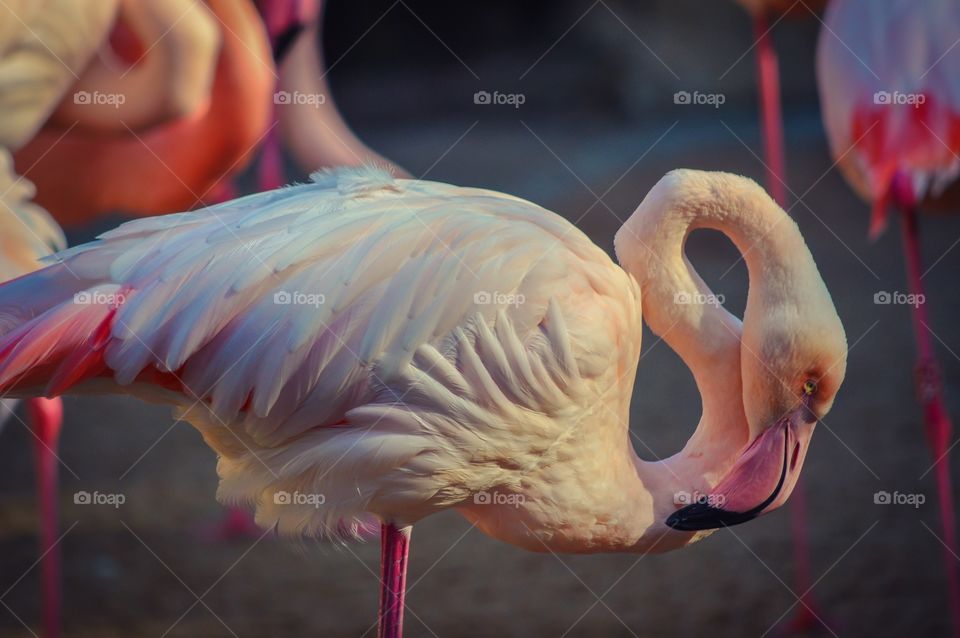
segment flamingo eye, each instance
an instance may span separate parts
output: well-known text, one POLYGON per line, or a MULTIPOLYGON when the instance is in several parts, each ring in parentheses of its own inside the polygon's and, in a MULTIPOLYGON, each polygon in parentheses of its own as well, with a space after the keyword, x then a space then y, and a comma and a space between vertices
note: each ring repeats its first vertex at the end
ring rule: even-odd
POLYGON ((804 382, 803 387, 803 391, 806 396, 812 396, 816 392, 817 388, 817 382, 811 379, 809 379, 804 382))

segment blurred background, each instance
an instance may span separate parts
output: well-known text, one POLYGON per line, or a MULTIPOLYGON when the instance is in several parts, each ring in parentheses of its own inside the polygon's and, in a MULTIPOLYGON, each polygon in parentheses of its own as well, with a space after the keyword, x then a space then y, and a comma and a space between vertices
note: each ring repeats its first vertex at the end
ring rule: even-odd
MULTIPOLYGON (((614 233, 663 173, 678 167, 731 171, 764 181, 750 17, 732 2, 650 1, 455 3, 418 0, 355 2, 329 1, 322 38, 332 92, 352 129, 366 144, 419 178, 501 190, 537 202, 571 220, 611 254, 614 233), (723 104, 676 104, 677 91, 721 95, 723 104)), ((847 379, 826 422, 818 427, 804 470, 816 608, 831 628, 815 627, 803 635, 898 637, 949 635, 942 550, 929 453, 915 396, 909 306, 875 304, 876 293, 906 291, 897 224, 873 243, 867 240, 869 210, 833 167, 820 118, 814 74, 818 19, 802 8, 778 23, 773 35, 781 62, 790 215, 797 221, 832 294, 850 345, 847 379), (875 504, 877 491, 926 495, 923 505, 875 504)), ((173 421, 168 409, 117 397, 67 398, 62 444, 61 490, 65 636, 373 636, 380 544, 287 543, 267 537, 212 544, 198 532, 217 520, 215 458, 192 427, 173 421), (120 507, 74 505, 73 494, 79 490, 124 494, 120 507)), ((414 534, 406 621, 408 636, 781 636, 800 607, 794 581, 789 507, 746 525, 722 531, 682 552, 644 557, 531 554, 487 538, 452 511, 420 522, 414 534)), ((36 521, 31 434, 15 420, 0 435, 0 636, 29 636, 39 615, 36 521)), ((697 424, 701 405, 691 375, 670 348, 647 332, 636 384, 631 427, 637 453, 647 460, 678 452, 697 424)), ((960 415, 960 323, 950 319, 960 302, 954 274, 960 262, 960 218, 925 218, 922 231, 931 329, 935 334, 950 411, 960 415)), ((696 232, 687 250, 700 273, 733 312, 742 313, 748 287, 745 268, 732 244, 715 232, 696 232)), ((68 232, 69 244, 81 243, 125 218, 120 210, 112 217, 68 232)), ((241 193, 256 189, 250 169, 238 180, 241 193)), ((306 179, 291 161, 287 163, 287 179, 306 179)))

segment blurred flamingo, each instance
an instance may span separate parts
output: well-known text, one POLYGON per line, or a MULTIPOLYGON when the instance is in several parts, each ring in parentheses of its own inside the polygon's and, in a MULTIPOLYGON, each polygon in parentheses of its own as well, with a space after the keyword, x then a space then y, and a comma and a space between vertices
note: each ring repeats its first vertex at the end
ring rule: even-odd
POLYGON ((749 520, 783 505, 797 480, 816 421, 828 411, 845 374, 846 344, 841 322, 797 226, 752 180, 727 174, 676 170, 659 181, 614 238, 622 269, 568 221, 532 203, 496 192, 402 179, 369 167, 316 173, 311 183, 246 197, 192 213, 133 221, 57 256, 56 264, 0 287, 0 392, 20 396, 112 391, 172 404, 219 455, 220 500, 253 504, 258 523, 281 533, 351 538, 382 530, 381 636, 400 636, 411 525, 434 512, 454 507, 488 535, 533 551, 646 553, 683 547, 719 528, 749 520), (685 449, 663 462, 642 462, 629 444, 629 411, 644 319, 689 365, 702 396, 703 416, 685 449), (684 241, 693 228, 712 228, 727 234, 744 255, 751 279, 743 323, 718 305, 697 302, 711 293, 684 255, 684 241), (100 303, 74 304, 78 292, 100 303))
POLYGON ((251 0, 207 0, 206 7, 188 0, 168 4, 158 0, 142 3, 130 1, 120 5, 131 8, 129 15, 123 13, 110 43, 102 54, 109 61, 92 66, 89 77, 81 77, 77 91, 67 95, 57 114, 16 155, 18 168, 27 169, 38 188, 37 199, 64 226, 81 224, 109 212, 143 215, 171 212, 218 198, 217 188, 225 188, 230 176, 242 168, 268 130, 275 72, 264 27, 251 0), (89 103, 72 105, 84 91, 124 95, 126 110, 89 103), (170 37, 172 15, 179 14, 183 37, 170 37), (211 77, 205 61, 214 54, 215 66, 211 77), (128 114, 143 127, 137 130, 125 119, 128 114), (186 12, 179 6, 185 2, 191 7, 186 12))
MULTIPOLYGON (((873 203, 869 233, 874 238, 885 229, 889 203, 900 210, 905 260, 910 292, 925 301, 916 212, 917 208, 959 210, 957 176, 960 169, 960 53, 954 49, 960 26, 960 5, 951 0, 919 0, 909 3, 886 0, 834 0, 829 6, 818 44, 817 70, 821 107, 832 153, 847 180, 862 197, 873 203)), ((958 571, 955 514, 948 457, 952 426, 944 404, 939 365, 934 354, 925 302, 913 305, 913 324, 917 346, 916 381, 928 440, 932 448, 941 514, 950 611, 955 635, 960 637, 960 575, 958 571)))
MULTIPOLYGON (((40 540, 39 544, 42 600, 42 621, 43 635, 48 638, 59 636, 61 608, 59 532, 58 513, 58 459, 56 453, 62 420, 62 405, 60 399, 29 398, 26 402, 27 418, 35 440, 35 467, 40 518, 40 540)), ((40 267, 39 259, 66 247, 62 232, 44 210, 30 202, 34 190, 30 181, 14 176, 12 156, 4 149, 0 148, 0 281, 7 281, 40 267)), ((13 415, 14 401, 0 397, 0 426, 13 415)))
MULTIPOLYGON (((43 3, 24 0, 0 3, 0 127, 0 279, 8 280, 39 267, 38 259, 66 245, 61 231, 44 210, 31 202, 35 191, 30 181, 15 174, 10 150, 19 148, 34 135, 55 108, 62 95, 90 61, 96 49, 95 43, 107 35, 117 4, 109 0, 49 0, 43 3)), ((60 632, 61 600, 58 537, 58 459, 56 453, 62 419, 62 406, 59 400, 30 399, 26 405, 27 421, 35 439, 35 465, 39 509, 42 630, 45 638, 56 638, 60 632)), ((0 397, 0 423, 13 415, 13 403, 0 397)))
MULTIPOLYGON (((145 212, 159 212, 194 204, 194 188, 208 188, 207 182, 194 183, 185 172, 197 167, 197 153, 184 143, 186 134, 196 144, 210 143, 217 156, 204 168, 218 179, 238 162, 238 154, 229 150, 250 127, 238 127, 237 139, 219 145, 208 133, 213 128, 256 117, 257 108, 237 109, 229 100, 256 99, 257 70, 241 74, 239 68, 255 49, 257 33, 266 52, 265 37, 253 7, 228 6, 220 17, 192 0, 50 0, 44 3, 4 2, 1 12, 0 101, 0 147, 19 150, 20 167, 41 185, 36 200, 51 207, 61 221, 75 224, 115 208, 128 208, 135 203, 145 212), (210 120, 209 110, 218 104, 221 111, 233 110, 241 115, 210 120), (221 52, 220 18, 229 34, 221 52)), ((41 522, 43 633, 49 638, 60 634, 59 554, 53 543, 58 536, 57 509, 56 450, 61 420, 61 404, 34 400, 27 403, 28 419, 37 438, 37 467, 41 522)), ((1 257, 15 266, 0 272, 4 279, 22 273, 49 249, 43 240, 61 232, 42 209, 29 201, 36 195, 29 181, 15 176, 4 163, 5 195, 1 257)), ((269 100, 269 85, 261 81, 260 102, 269 100)))
MULTIPOLYGON (((778 58, 771 34, 774 27, 784 16, 811 13, 822 10, 826 0, 808 0, 800 4, 795 0, 736 0, 751 16, 756 52, 756 68, 763 146, 764 165, 766 172, 766 186, 775 201, 788 211, 786 160, 778 58)), ((806 517, 806 494, 802 481, 797 487, 790 509, 795 571, 795 590, 800 592, 804 602, 788 625, 788 632, 805 633, 818 622, 823 622, 822 614, 815 611, 819 607, 812 592, 813 580, 806 517)))
POLYGON ((258 175, 259 190, 271 190, 289 182, 284 173, 281 144, 290 151, 299 166, 308 174, 319 169, 341 166, 359 166, 372 164, 388 168, 394 175, 408 177, 408 173, 366 146, 349 127, 338 110, 326 78, 327 72, 322 53, 321 35, 324 4, 322 0, 258 0, 258 5, 269 34, 278 73, 278 80, 274 97, 274 119, 279 125, 268 133, 261 152, 258 175))

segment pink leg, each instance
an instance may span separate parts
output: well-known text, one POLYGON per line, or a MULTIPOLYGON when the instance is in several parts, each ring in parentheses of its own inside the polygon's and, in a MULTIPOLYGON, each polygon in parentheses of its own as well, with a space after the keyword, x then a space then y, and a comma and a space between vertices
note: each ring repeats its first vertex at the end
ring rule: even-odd
MULTIPOLYGON (((916 380, 918 393, 923 413, 925 429, 935 461, 935 475, 939 500, 947 577, 950 612, 955 636, 960 636, 960 578, 955 557, 957 553, 955 514, 949 466, 948 449, 952 431, 952 425, 944 404, 939 365, 935 357, 932 341, 927 327, 929 322, 925 303, 913 305, 913 324, 917 349, 916 380)), ((902 212, 902 234, 910 292, 919 298, 923 298, 924 292, 914 196, 908 180, 901 175, 897 175, 892 186, 892 198, 902 212)))
MULTIPOLYGON (((753 20, 754 37, 757 43, 757 73, 760 97, 759 101, 767 178, 767 188, 774 200, 783 208, 787 209, 786 164, 777 55, 769 31, 769 23, 766 15, 756 14, 753 20)), ((791 525, 794 549, 795 589, 799 592, 807 592, 801 596, 802 603, 788 626, 787 633, 804 633, 819 623, 817 617, 824 618, 817 610, 814 597, 809 590, 813 582, 811 577, 809 540, 807 535, 806 512, 806 493, 801 476, 790 499, 791 525)))
MULTIPOLYGON (((277 127, 269 131, 262 147, 258 167, 258 190, 263 191, 277 189, 286 183, 283 166, 283 160, 277 127)), ((276 117, 276 108, 274 112, 276 117)))
POLYGON ((784 139, 780 95, 780 87, 777 56, 770 36, 767 16, 758 13, 754 18, 753 27, 757 45, 757 70, 760 95, 760 106, 761 122, 764 146, 764 159, 767 169, 767 187, 775 201, 782 207, 786 208, 785 164, 784 139))
POLYGON ((381 588, 379 612, 378 618, 379 622, 378 638, 401 638, 404 608, 404 601, 411 526, 400 529, 391 524, 383 524, 381 530, 382 535, 381 556, 381 588))
POLYGON ((56 638, 60 635, 61 623, 61 592, 60 553, 56 544, 59 534, 58 511, 58 462, 56 455, 63 411, 60 399, 35 398, 27 401, 28 418, 36 439, 35 450, 38 501, 40 509, 40 550, 42 558, 40 563, 42 595, 42 635, 46 638, 56 638))
POLYGON ((801 602, 786 629, 786 633, 805 635, 820 624, 827 624, 827 619, 819 610, 812 592, 813 581, 810 566, 810 550, 806 519, 806 510, 807 504, 806 491, 802 482, 798 482, 790 498, 790 513, 794 555, 794 568, 796 573, 794 581, 795 591, 799 593, 801 602))

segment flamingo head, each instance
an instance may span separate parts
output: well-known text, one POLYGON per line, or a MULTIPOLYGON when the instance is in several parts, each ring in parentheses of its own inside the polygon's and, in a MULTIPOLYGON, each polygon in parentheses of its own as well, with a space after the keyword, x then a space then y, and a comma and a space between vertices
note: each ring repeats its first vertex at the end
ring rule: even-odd
POLYGON ((804 375, 792 403, 779 418, 773 418, 745 448, 729 470, 707 496, 672 513, 666 520, 666 525, 678 531, 698 531, 730 526, 745 522, 772 511, 784 504, 796 485, 816 423, 828 410, 843 374, 842 370, 838 372, 831 371, 820 377, 811 372, 804 375))
MULTIPOLYGON (((828 413, 846 372, 847 345, 843 327, 814 261, 793 221, 786 217, 770 229, 761 231, 765 242, 754 250, 759 254, 746 256, 750 265, 750 289, 740 337, 739 356, 742 396, 730 396, 726 402, 740 433, 746 428, 745 445, 720 467, 706 496, 668 515, 665 525, 679 531, 701 531, 739 524, 776 509, 786 502, 797 482, 816 423, 828 413)), ((768 209, 782 216, 770 201, 768 209)))

